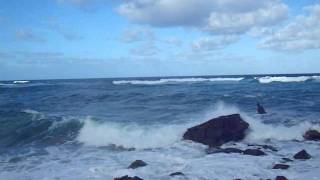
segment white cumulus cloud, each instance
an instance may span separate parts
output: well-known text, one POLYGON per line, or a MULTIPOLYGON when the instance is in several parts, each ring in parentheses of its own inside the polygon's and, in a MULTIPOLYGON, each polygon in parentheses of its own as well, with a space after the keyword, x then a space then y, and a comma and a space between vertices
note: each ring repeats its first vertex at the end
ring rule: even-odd
POLYGON ((150 25, 158 27, 175 27, 179 26, 186 27, 195 27, 216 34, 226 34, 243 33, 249 30, 253 27, 260 26, 270 26, 279 23, 287 17, 288 7, 279 0, 267 0, 263 1, 251 0, 133 0, 129 1, 126 1, 119 6, 118 12, 132 21, 137 23, 150 25))
POLYGON ((305 8, 305 10, 310 13, 306 16, 298 16, 291 22, 285 26, 281 28, 265 38, 258 47, 280 51, 303 51, 309 49, 320 49, 320 4, 311 6, 305 8))
POLYGON ((216 36, 204 37, 199 39, 192 43, 192 47, 194 51, 210 51, 220 49, 225 47, 237 41, 238 40, 238 36, 234 35, 224 35, 220 36, 216 36))

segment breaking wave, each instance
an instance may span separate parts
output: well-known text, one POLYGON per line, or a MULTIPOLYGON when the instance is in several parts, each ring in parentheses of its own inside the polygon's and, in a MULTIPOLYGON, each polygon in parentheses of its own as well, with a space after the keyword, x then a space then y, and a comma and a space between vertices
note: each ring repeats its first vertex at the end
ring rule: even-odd
POLYGON ((294 77, 278 76, 273 76, 275 77, 270 76, 266 76, 264 77, 255 77, 260 83, 264 83, 279 82, 303 82, 311 80, 315 80, 316 81, 320 80, 320 76, 302 76, 294 77))
POLYGON ((97 123, 90 119, 87 119, 84 124, 83 128, 81 129, 77 140, 87 145, 92 146, 103 146, 114 145, 118 147, 142 149, 151 148, 165 147, 170 145, 180 140, 185 129, 185 125, 171 125, 145 126, 130 124, 120 124, 108 122, 104 123, 97 123))
POLYGON ((89 146, 106 146, 113 145, 118 147, 139 149, 154 148, 166 147, 181 141, 184 132, 189 128, 193 126, 215 117, 237 113, 241 114, 242 118, 251 125, 245 140, 251 142, 262 141, 272 139, 281 141, 292 140, 303 140, 302 136, 307 130, 312 129, 320 130, 320 126, 306 122, 292 126, 264 124, 258 116, 247 115, 235 106, 227 105, 221 102, 217 103, 213 108, 203 114, 201 120, 195 119, 186 122, 182 124, 174 124, 168 125, 166 124, 150 126, 146 126, 134 124, 124 124, 107 122, 101 123, 96 122, 88 118, 85 122, 83 127, 80 131, 77 140, 89 146))
POLYGON ((22 80, 17 80, 12 82, 14 83, 12 84, 23 84, 30 83, 30 81, 22 80))
POLYGON ((124 84, 143 85, 150 85, 167 84, 186 83, 190 83, 205 82, 210 82, 229 81, 240 81, 244 79, 243 77, 238 77, 240 78, 173 78, 154 80, 121 80, 113 81, 113 84, 117 85, 124 84))

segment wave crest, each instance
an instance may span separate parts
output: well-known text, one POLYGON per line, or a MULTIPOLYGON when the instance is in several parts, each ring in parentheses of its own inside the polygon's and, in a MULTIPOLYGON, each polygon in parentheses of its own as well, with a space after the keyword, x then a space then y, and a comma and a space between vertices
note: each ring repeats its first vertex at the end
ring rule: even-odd
POLYGON ((123 84, 142 85, 150 85, 167 84, 186 83, 191 83, 206 82, 210 82, 229 81, 240 81, 244 79, 245 78, 241 77, 239 78, 173 78, 154 80, 121 80, 113 81, 113 84, 118 85, 123 84))
POLYGON ((84 124, 83 128, 81 129, 77 138, 78 141, 90 146, 105 146, 114 145, 118 147, 129 148, 142 149, 163 147, 168 146, 180 140, 184 131, 185 127, 184 125, 152 126, 154 127, 146 126, 142 126, 130 124, 120 124, 108 122, 100 124, 90 119, 87 119, 84 124))
POLYGON ((255 77, 260 83, 264 83, 279 82, 304 82, 310 80, 320 80, 320 76, 301 76, 295 77, 279 76, 267 76, 263 77, 255 77))
POLYGON ((110 123, 112 122, 99 123, 94 121, 89 118, 85 121, 83 128, 81 129, 77 138, 78 141, 90 146, 105 146, 114 145, 118 147, 141 149, 167 147, 180 141, 184 132, 189 128, 215 117, 237 113, 241 114, 241 117, 250 124, 248 133, 244 141, 253 142, 258 142, 271 139, 280 141, 295 140, 303 140, 303 135, 307 130, 312 129, 320 130, 320 126, 306 122, 305 122, 292 126, 265 124, 260 118, 260 116, 247 114, 235 106, 226 105, 222 102, 219 102, 211 109, 202 115, 201 120, 199 118, 190 120, 180 124, 173 124, 169 125, 165 124, 159 125, 153 125, 146 126, 130 124, 110 123))

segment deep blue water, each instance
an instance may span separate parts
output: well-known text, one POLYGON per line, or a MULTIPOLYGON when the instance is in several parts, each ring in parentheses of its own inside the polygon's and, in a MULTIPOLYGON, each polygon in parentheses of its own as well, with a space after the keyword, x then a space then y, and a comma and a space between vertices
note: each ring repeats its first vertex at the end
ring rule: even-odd
POLYGON ((203 114, 220 103, 236 107, 247 114, 256 116, 256 102, 261 102, 269 113, 261 118, 266 124, 281 124, 287 126, 292 126, 307 121, 316 124, 320 124, 320 80, 319 75, 309 75, 276 75, 275 79, 264 76, 267 82, 258 81, 257 76, 231 76, 231 78, 244 78, 230 80, 212 79, 222 77, 177 77, 155 78, 101 79, 53 80, 36 80, 25 83, 15 83, 7 81, 0 82, 0 155, 2 161, 8 161, 13 155, 23 154, 26 149, 33 148, 34 154, 42 155, 48 153, 45 148, 55 146, 64 146, 71 149, 77 149, 83 147, 83 143, 78 141, 79 131, 83 128, 84 120, 89 117, 92 121, 102 124, 106 122, 110 122, 121 125, 128 124, 140 125, 146 127, 156 125, 184 124, 192 119, 203 118, 203 114))

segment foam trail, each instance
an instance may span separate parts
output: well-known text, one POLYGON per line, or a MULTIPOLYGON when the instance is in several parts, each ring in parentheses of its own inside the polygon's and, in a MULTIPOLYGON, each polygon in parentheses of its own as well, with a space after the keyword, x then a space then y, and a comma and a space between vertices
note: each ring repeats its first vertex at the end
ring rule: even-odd
POLYGON ((320 80, 320 76, 302 76, 294 77, 278 76, 273 77, 269 76, 265 76, 267 77, 255 77, 255 79, 257 79, 260 83, 264 83, 279 82, 304 82, 309 80, 313 80, 317 81, 320 80))
POLYGON ((142 85, 152 85, 163 84, 167 84, 172 83, 170 84, 179 83, 189 83, 206 82, 210 82, 229 81, 240 81, 244 79, 245 78, 239 77, 241 78, 173 78, 154 80, 123 80, 113 81, 113 84, 118 85, 123 84, 142 85))

